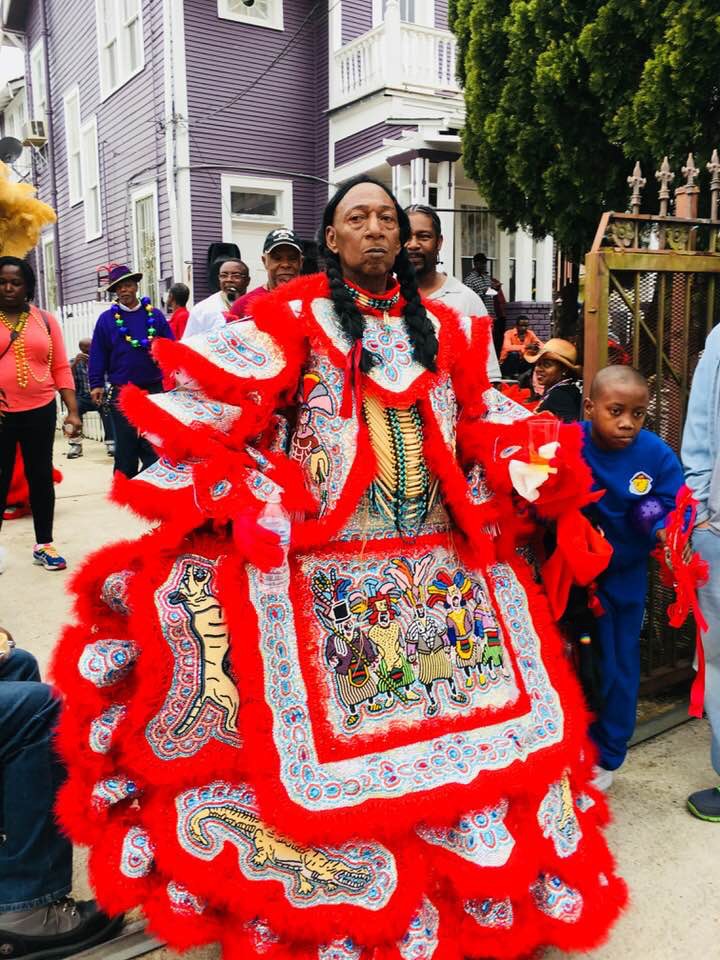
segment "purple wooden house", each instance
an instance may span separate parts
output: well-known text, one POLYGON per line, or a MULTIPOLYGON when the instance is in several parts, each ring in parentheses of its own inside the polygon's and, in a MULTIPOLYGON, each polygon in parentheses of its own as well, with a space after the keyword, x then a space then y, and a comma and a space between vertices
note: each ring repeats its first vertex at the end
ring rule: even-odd
POLYGON ((171 283, 180 279, 191 285, 195 301, 207 295, 207 246, 216 241, 235 241, 257 280, 261 278, 261 238, 276 225, 289 226, 312 239, 331 186, 358 172, 370 172, 394 187, 403 203, 428 202, 440 209, 444 233, 443 268, 460 276, 477 250, 487 253, 509 300, 551 300, 554 246, 520 231, 512 235, 501 231, 473 183, 464 175, 460 135, 464 120, 464 100, 455 78, 455 40, 447 27, 447 0, 110 0, 2 0, 4 41, 24 44, 26 67, 26 147, 40 195, 58 211, 58 222, 45 236, 37 261, 48 307, 96 299, 102 270, 110 261, 132 263, 145 273, 145 291, 157 301, 171 283))

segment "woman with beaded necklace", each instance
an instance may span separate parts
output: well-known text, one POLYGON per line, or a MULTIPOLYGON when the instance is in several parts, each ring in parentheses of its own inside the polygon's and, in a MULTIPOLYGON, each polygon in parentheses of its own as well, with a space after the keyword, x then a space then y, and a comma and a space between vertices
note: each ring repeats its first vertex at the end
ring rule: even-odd
POLYGON ((53 546, 54 491, 52 464, 52 454, 56 423, 56 392, 60 394, 67 410, 64 422, 68 436, 78 436, 83 425, 78 413, 74 383, 66 355, 61 330, 55 318, 34 305, 35 274, 26 260, 3 255, 0 259, 0 386, 5 392, 6 409, 0 428, 0 525, 4 511, 18 444, 22 452, 29 489, 36 541, 32 561, 48 570, 63 570, 67 564, 53 546))
POLYGON ((522 957, 547 943, 582 951, 600 941, 624 904, 625 892, 602 834, 606 803, 593 787, 586 710, 545 597, 515 545, 535 519, 563 518, 574 535, 593 487, 577 428, 560 426, 558 443, 540 445, 526 415, 490 388, 485 369, 490 331, 482 318, 462 318, 443 303, 421 300, 406 250, 409 220, 385 185, 363 176, 340 187, 321 221, 326 273, 298 278, 253 304, 252 317, 179 342, 155 341, 152 354, 179 386, 165 395, 125 388, 122 409, 137 427, 151 434, 160 459, 132 480, 116 474, 113 497, 154 522, 141 541, 113 544, 92 556, 75 580, 78 622, 65 632, 54 659, 54 678, 68 699, 58 737, 70 772, 57 808, 71 837, 88 845, 98 901, 110 912, 143 904, 153 929, 177 946, 222 940, 226 957, 381 958, 522 957), (462 610, 480 659, 502 654, 504 671, 465 674, 457 655, 467 643, 447 626, 449 608, 462 610), (433 625, 432 697, 411 637, 419 602, 433 625))

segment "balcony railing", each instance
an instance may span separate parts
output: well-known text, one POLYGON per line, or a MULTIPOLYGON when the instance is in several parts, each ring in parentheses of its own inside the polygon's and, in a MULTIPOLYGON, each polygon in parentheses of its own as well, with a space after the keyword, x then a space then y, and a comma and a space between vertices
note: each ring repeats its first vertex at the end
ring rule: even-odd
POLYGON ((456 60, 456 40, 453 34, 447 31, 401 22, 398 17, 390 16, 390 7, 383 23, 335 52, 331 104, 337 107, 384 88, 416 89, 424 91, 459 93, 460 89, 455 76, 456 60))

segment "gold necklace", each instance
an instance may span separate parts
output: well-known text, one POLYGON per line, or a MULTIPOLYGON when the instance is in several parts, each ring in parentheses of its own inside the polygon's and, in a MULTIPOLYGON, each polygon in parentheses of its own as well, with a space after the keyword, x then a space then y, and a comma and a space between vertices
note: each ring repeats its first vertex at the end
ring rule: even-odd
MULTIPOLYGON (((43 323, 42 328, 48 337, 49 342, 46 374, 42 377, 37 377, 31 368, 26 354, 25 335, 27 324, 31 315, 29 311, 23 311, 16 323, 12 323, 4 312, 0 311, 0 322, 12 333, 16 334, 12 342, 12 347, 16 364, 16 375, 18 386, 22 389, 27 388, 30 377, 37 383, 41 384, 48 380, 51 372, 53 353, 53 347, 52 336, 43 323)), ((40 322, 36 316, 35 318, 39 324, 40 322)))

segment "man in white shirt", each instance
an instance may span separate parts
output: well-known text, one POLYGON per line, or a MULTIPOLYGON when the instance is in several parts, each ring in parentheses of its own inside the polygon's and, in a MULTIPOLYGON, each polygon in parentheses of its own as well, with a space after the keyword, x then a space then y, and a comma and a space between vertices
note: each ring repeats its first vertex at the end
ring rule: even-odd
MULTIPOLYGON (((432 207, 416 204, 407 208, 411 229, 410 237, 406 244, 407 253, 416 271, 418 286, 421 296, 427 300, 440 300, 464 316, 487 317, 488 313, 481 297, 454 277, 437 271, 437 266, 443 242, 440 219, 432 207)), ((491 337, 489 344, 487 371, 490 382, 501 380, 501 373, 491 337)))
POLYGON ((246 293, 250 277, 248 266, 243 261, 229 258, 221 264, 218 273, 219 291, 199 302, 191 309, 182 339, 223 326, 226 322, 225 314, 229 311, 234 301, 246 293))

